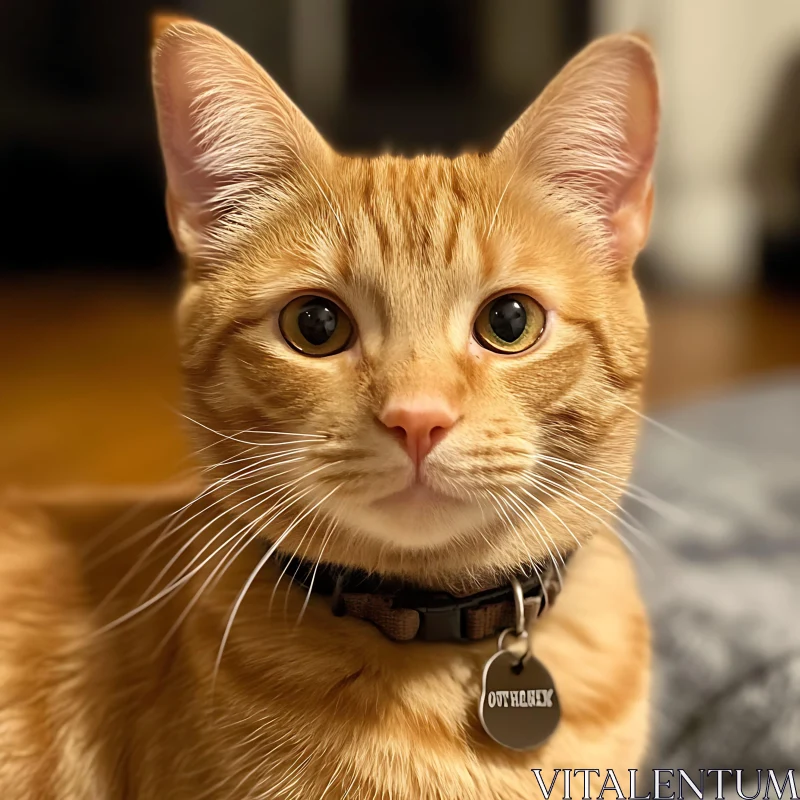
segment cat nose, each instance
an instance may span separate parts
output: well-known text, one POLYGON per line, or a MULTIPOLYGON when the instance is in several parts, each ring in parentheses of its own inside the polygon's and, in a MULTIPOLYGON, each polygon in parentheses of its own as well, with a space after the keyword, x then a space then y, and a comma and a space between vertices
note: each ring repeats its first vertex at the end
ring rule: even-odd
POLYGON ((458 413, 443 399, 431 397, 419 397, 388 403, 378 418, 389 430, 397 435, 414 463, 419 466, 435 445, 443 438, 458 419, 458 413))

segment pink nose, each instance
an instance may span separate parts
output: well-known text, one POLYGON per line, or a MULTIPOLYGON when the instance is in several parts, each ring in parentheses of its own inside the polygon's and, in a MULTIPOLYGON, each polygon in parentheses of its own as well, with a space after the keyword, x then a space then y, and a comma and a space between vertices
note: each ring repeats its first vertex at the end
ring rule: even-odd
POLYGON ((419 466, 431 450, 446 434, 459 418, 456 412, 442 399, 431 397, 417 397, 404 400, 391 401, 380 415, 379 419, 385 426, 397 435, 414 463, 419 466))

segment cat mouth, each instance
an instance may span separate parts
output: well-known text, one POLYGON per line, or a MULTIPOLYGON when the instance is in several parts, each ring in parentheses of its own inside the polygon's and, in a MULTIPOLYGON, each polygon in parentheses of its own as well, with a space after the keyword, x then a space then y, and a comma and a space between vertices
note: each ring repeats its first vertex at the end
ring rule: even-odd
POLYGON ((444 494, 423 483, 415 482, 403 489, 378 499, 373 504, 385 510, 404 508, 411 506, 438 506, 459 504, 459 500, 449 495, 444 494))

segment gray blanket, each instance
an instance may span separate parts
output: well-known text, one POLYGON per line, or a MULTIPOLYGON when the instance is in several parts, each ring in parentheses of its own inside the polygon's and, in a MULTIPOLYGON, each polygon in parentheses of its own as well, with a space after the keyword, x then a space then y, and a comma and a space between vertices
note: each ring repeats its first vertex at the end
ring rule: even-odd
POLYGON ((633 480, 678 508, 655 511, 635 502, 628 503, 652 545, 626 534, 641 555, 638 565, 655 632, 656 697, 653 721, 654 737, 650 766, 670 768, 788 769, 800 767, 800 373, 780 375, 731 394, 660 415, 657 420, 679 431, 679 435, 646 423, 633 480))

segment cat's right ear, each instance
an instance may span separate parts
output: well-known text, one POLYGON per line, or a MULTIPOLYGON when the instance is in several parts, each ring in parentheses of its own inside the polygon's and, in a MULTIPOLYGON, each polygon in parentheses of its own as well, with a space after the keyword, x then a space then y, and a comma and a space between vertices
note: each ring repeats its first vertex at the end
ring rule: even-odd
POLYGON ((310 171, 317 172, 323 169, 332 152, 314 128, 265 71, 242 49, 213 28, 194 21, 171 17, 157 17, 153 23, 152 74, 160 141, 167 174, 167 209, 170 227, 178 249, 197 262, 213 259, 216 252, 254 221, 262 219, 289 197, 310 171))
POLYGON ((538 189, 538 198, 546 197, 572 219, 601 264, 617 274, 626 272, 647 239, 653 202, 652 173, 659 123, 659 90, 653 53, 647 40, 635 34, 612 35, 597 40, 574 57, 504 136, 494 155, 516 179, 538 189))

